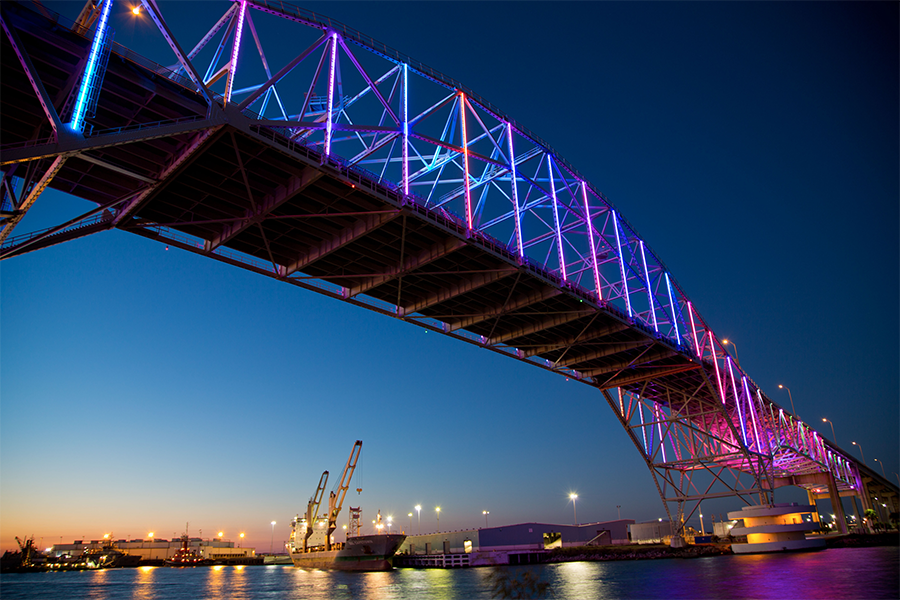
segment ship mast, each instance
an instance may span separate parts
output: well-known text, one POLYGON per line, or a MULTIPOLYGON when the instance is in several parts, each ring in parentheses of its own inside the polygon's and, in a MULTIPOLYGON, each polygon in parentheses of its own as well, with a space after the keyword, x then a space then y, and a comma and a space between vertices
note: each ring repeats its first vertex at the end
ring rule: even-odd
POLYGON ((314 527, 318 514, 319 507, 322 499, 329 475, 329 471, 325 470, 322 475, 314 497, 309 500, 306 515, 306 529, 303 541, 303 552, 308 552, 308 540, 312 535, 314 531, 314 527))

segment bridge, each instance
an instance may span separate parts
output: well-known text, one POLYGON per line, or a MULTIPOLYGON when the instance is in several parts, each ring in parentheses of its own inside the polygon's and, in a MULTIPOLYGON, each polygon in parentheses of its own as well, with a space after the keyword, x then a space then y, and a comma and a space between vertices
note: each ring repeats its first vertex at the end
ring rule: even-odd
POLYGON ((200 40, 177 40, 155 0, 142 0, 140 9, 154 22, 171 53, 157 63, 113 41, 113 0, 87 5, 74 23, 34 3, 2 2, 0 163, 2 170, 2 260, 98 232, 119 229, 411 323, 598 389, 647 465, 671 521, 682 525, 705 499, 735 496, 747 503, 771 503, 776 488, 789 485, 805 488, 811 500, 828 497, 840 512, 839 496, 858 496, 867 510, 876 496, 896 499, 898 488, 773 401, 734 360, 660 258, 606 197, 544 141, 462 84, 338 22, 283 2, 244 0, 226 3, 216 24, 200 40), (88 200, 94 207, 79 217, 45 230, 13 235, 13 230, 47 187, 88 200), (271 21, 288 27, 302 51, 284 59, 257 31, 271 21))

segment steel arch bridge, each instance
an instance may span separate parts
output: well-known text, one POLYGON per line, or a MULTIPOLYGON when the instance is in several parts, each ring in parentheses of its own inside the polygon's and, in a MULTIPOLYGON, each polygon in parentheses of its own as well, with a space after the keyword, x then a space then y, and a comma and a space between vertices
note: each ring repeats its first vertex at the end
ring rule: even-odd
POLYGON ((779 485, 799 485, 814 497, 860 496, 869 509, 869 488, 896 494, 896 488, 770 399, 729 354, 662 261, 607 198, 545 142, 462 84, 334 20, 279 1, 241 0, 223 4, 224 13, 189 51, 175 38, 155 0, 140 2, 171 50, 166 67, 114 42, 112 25, 122 16, 111 0, 88 2, 75 24, 31 3, 2 3, 2 140, 2 260, 113 227, 150 238, 424 327, 597 388, 647 464, 671 520, 682 525, 704 499, 737 495, 747 502, 768 503, 779 485), (97 208, 48 230, 12 236, 13 229, 47 186, 93 202, 97 208), (256 26, 280 27, 291 36, 292 46, 261 35, 256 26))

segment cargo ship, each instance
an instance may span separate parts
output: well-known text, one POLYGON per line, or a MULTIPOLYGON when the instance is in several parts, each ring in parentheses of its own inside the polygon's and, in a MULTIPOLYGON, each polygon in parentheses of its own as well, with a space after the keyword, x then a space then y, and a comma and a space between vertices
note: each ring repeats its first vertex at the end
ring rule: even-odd
POLYGON ((350 508, 350 523, 345 543, 336 543, 333 536, 344 499, 359 457, 362 441, 356 441, 346 465, 336 492, 332 491, 329 495, 327 515, 319 516, 318 512, 330 472, 323 472, 315 494, 309 501, 305 515, 293 518, 288 551, 295 567, 343 570, 348 571, 384 571, 393 569, 393 557, 406 538, 405 534, 382 533, 384 527, 379 510, 375 524, 376 534, 360 534, 359 528, 362 512, 360 508, 350 508))

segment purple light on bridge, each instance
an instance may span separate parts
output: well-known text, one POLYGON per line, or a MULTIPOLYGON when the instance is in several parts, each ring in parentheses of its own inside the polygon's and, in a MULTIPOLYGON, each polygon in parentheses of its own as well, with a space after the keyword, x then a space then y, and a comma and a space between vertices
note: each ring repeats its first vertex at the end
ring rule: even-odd
POLYGON ((713 356, 713 363, 715 367, 716 374, 719 391, 723 406, 725 403, 725 394, 722 383, 722 379, 718 363, 718 359, 715 355, 715 349, 716 341, 714 336, 711 331, 707 331, 713 356))
POLYGON ((563 243, 559 218, 558 205, 553 172, 552 156, 548 155, 547 159, 548 165, 548 172, 554 211, 554 215, 559 259, 561 277, 563 281, 567 281, 567 276, 565 263, 563 243))
POLYGON ((236 29, 234 37, 231 59, 226 84, 226 92, 225 96, 226 102, 230 102, 232 94, 233 86, 239 55, 242 36, 242 32, 246 8, 246 0, 241 0, 236 29))
MULTIPOLYGON (((676 339, 679 346, 681 345, 681 340, 678 326, 678 322, 676 308, 673 298, 669 275, 666 271, 665 275, 670 305, 670 309, 672 313, 673 326, 675 327, 676 339)), ((695 345, 696 343, 696 332, 695 334, 695 345)), ((692 324, 693 326, 693 319, 692 324)))
POLYGON ((623 257, 619 232, 618 221, 616 211, 612 210, 613 220, 613 224, 617 243, 617 247, 624 294, 625 298, 628 316, 633 318, 632 308, 631 308, 623 257))
MULTIPOLYGON (((694 350, 696 355, 700 358, 700 349, 698 341, 696 328, 693 313, 692 303, 688 300, 687 304, 690 321, 691 325, 692 335, 694 343, 694 350)), ((668 283, 668 276, 667 278, 667 285, 668 283)), ((676 324, 676 331, 677 329, 677 322, 676 324)))
MULTIPOLYGON (((582 192, 585 209, 585 216, 587 232, 589 237, 593 268, 596 293, 601 301, 602 297, 599 272, 599 266, 597 260, 597 254, 593 234, 593 227, 588 200, 587 189, 587 185, 586 181, 581 181, 582 192)), ((629 315, 630 317, 630 308, 629 315)))
POLYGON ((326 117, 326 137, 325 152, 326 156, 330 156, 331 149, 333 122, 334 90, 334 86, 337 54, 337 33, 332 33, 331 48, 331 56, 329 77, 328 98, 328 109, 326 117))
MULTIPOLYGON (((647 290, 648 300, 653 323, 654 329, 657 334, 659 333, 657 321, 655 313, 653 294, 652 293, 650 279, 645 256, 644 243, 641 239, 639 243, 640 248, 647 290)), ((670 305, 671 303, 671 292, 670 294, 670 305)))
POLYGON ((738 390, 736 384, 733 372, 732 363, 730 356, 726 356, 726 362, 731 380, 732 390, 734 394, 743 440, 745 446, 748 444, 746 430, 743 413, 740 403, 740 395, 738 390))
POLYGON ((510 159, 510 169, 512 196, 515 214, 515 226, 517 246, 518 253, 520 258, 524 256, 521 228, 521 218, 518 201, 517 184, 515 166, 515 159, 513 141, 512 128, 511 124, 507 123, 507 131, 510 159))
POLYGON ((409 140, 408 100, 408 65, 403 62, 403 113, 402 117, 403 121, 403 151, 402 158, 404 195, 408 196, 409 192, 409 164, 408 166, 409 152, 408 148, 409 140))
POLYGON ((642 406, 644 405, 638 400, 638 409, 641 425, 641 429, 645 450, 645 452, 649 457, 650 453, 647 440, 645 421, 644 420, 642 406))
POLYGON ((747 401, 748 411, 750 412, 757 452, 761 452, 761 448, 756 415, 756 411, 753 405, 752 398, 747 381, 746 375, 742 375, 742 385, 747 401))

